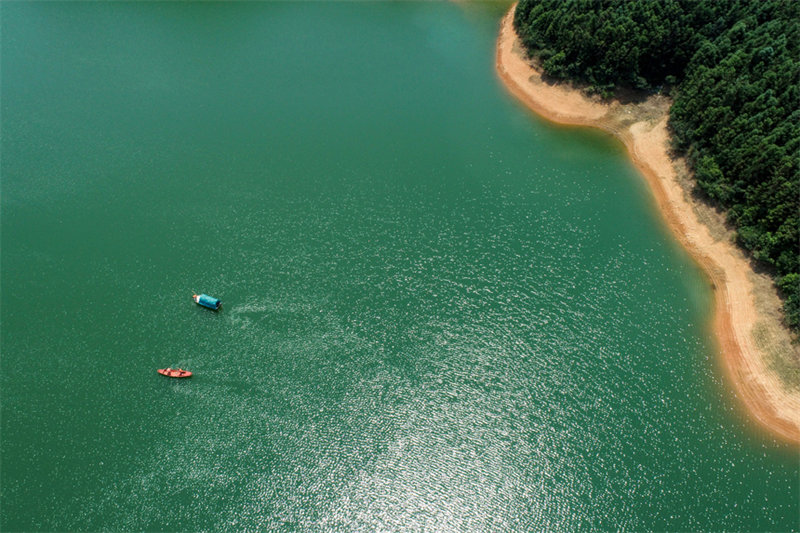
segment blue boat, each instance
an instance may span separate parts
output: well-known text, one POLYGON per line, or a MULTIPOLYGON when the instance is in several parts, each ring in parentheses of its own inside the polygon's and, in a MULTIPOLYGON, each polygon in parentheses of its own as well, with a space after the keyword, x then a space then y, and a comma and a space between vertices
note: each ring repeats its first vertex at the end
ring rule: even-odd
POLYGON ((198 295, 194 294, 192 298, 196 303, 200 305, 216 311, 221 307, 221 300, 218 299, 205 294, 198 295))

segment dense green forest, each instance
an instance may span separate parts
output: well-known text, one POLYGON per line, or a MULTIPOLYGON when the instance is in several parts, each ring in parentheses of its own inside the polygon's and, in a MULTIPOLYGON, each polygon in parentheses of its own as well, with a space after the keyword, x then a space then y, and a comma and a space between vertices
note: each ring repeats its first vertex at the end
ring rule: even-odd
POLYGON ((670 119, 676 149, 686 154, 702 193, 727 210, 729 220, 736 227, 738 242, 775 274, 776 282, 784 297, 787 322, 796 330, 800 327, 800 162, 800 1, 790 0, 520 0, 513 23, 530 55, 538 57, 545 72, 555 78, 576 80, 586 84, 589 90, 609 97, 618 86, 650 91, 668 90, 673 97, 670 119))

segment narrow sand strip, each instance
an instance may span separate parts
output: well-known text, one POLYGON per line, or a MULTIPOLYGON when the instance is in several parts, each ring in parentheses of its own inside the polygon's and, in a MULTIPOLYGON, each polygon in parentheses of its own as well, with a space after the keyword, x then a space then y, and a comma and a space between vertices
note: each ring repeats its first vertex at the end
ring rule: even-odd
MULTIPOLYGON (((496 51, 496 67, 499 75, 511 93, 538 114, 551 121, 563 124, 592 126, 614 133, 623 141, 630 156, 649 184, 661 213, 667 225, 707 274, 714 290, 715 300, 714 331, 718 340, 725 368, 738 395, 753 417, 776 436, 800 445, 800 390, 788 390, 781 378, 770 367, 766 353, 755 343, 754 328, 766 320, 777 321, 774 317, 763 317, 757 311, 754 295, 756 277, 743 253, 726 239, 714 237, 697 215, 679 180, 676 163, 668 154, 669 133, 667 127, 669 101, 666 97, 655 96, 640 104, 605 103, 587 96, 567 84, 548 84, 524 56, 513 27, 513 13, 515 5, 503 19, 496 51)), ((788 343, 789 336, 785 330, 778 335, 779 343, 788 343)), ((770 324, 771 331, 781 331, 780 324, 770 324)), ((796 346, 792 348, 792 357, 798 357, 796 346)), ((777 296, 772 294, 773 305, 777 296)))

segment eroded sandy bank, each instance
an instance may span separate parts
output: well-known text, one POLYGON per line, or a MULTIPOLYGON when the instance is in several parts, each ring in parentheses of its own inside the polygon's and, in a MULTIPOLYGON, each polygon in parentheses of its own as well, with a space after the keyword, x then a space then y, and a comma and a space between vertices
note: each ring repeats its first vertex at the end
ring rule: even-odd
POLYGON ((780 325, 777 295, 768 280, 753 271, 746 257, 730 241, 730 235, 719 229, 725 226, 719 216, 704 206, 696 204, 687 193, 681 162, 670 157, 668 150, 669 133, 667 127, 669 99, 656 95, 641 103, 600 102, 565 84, 551 84, 544 81, 540 73, 524 57, 512 25, 514 6, 503 19, 496 51, 497 72, 511 93, 542 117, 557 123, 597 127, 613 133, 623 141, 631 158, 648 182, 665 222, 707 274, 714 290, 715 302, 713 329, 719 344, 723 365, 737 394, 753 418, 779 438, 800 445, 800 389, 790 384, 775 368, 782 368, 781 359, 797 362, 800 358, 796 346, 791 345, 789 333, 780 325))

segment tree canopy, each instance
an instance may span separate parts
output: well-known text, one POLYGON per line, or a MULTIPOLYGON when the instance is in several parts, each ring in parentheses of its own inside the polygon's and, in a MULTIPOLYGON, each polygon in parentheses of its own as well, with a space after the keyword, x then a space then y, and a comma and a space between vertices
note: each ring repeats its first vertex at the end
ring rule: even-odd
POLYGON ((515 13, 514 25, 529 53, 539 58, 544 72, 556 78, 577 80, 607 97, 617 86, 659 91, 666 83, 675 99, 669 116, 676 147, 687 155, 699 188, 713 201, 727 209, 729 220, 736 226, 738 242, 774 271, 778 286, 785 297, 787 322, 797 330, 800 325, 800 163, 800 3, 793 0, 571 0, 520 0, 515 13))

